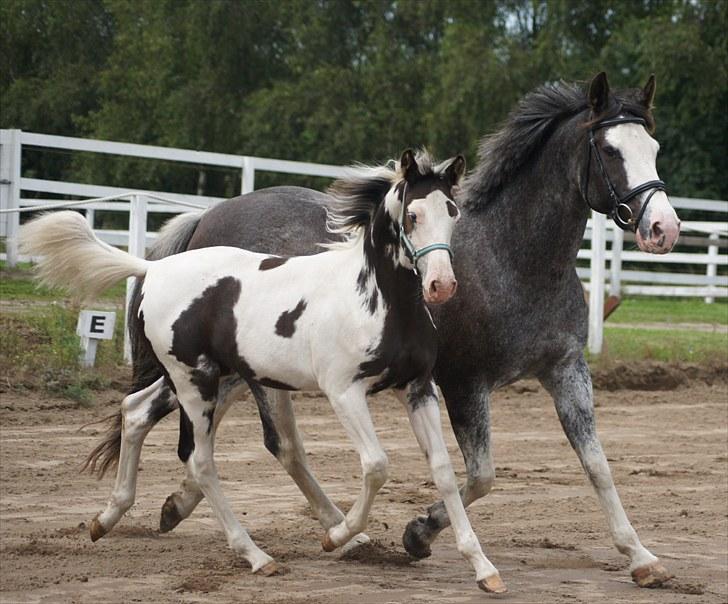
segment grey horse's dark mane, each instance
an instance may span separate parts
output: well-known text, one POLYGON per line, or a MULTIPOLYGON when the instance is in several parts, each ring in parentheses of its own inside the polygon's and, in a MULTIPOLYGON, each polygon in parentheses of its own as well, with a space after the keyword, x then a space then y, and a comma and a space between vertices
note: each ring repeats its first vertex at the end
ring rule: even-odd
MULTIPOLYGON (((487 205, 507 182, 511 180, 545 143, 548 138, 562 121, 589 109, 587 98, 587 85, 580 83, 568 83, 560 81, 541 86, 523 97, 498 131, 483 138, 479 146, 478 163, 465 182, 462 198, 463 206, 473 209, 487 205)), ((592 121, 614 117, 623 111, 645 119, 649 131, 654 130, 654 121, 650 109, 640 102, 640 90, 628 90, 611 93, 609 106, 600 115, 587 117, 582 126, 588 127, 592 121)))
MULTIPOLYGON (((345 233, 362 229, 370 224, 378 207, 389 190, 397 183, 404 178, 398 161, 391 160, 382 166, 354 166, 348 169, 347 176, 334 182, 326 191, 335 199, 327 209, 328 214, 327 227, 331 233, 345 233)), ((435 166, 432 156, 425 150, 419 150, 415 158, 421 176, 436 175, 444 169, 442 165, 435 166)))

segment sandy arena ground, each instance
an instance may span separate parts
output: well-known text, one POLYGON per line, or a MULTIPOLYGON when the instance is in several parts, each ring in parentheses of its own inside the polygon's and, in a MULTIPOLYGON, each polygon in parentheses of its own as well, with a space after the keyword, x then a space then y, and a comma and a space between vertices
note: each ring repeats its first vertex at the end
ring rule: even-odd
MULTIPOLYGON (((98 482, 77 468, 100 434, 98 425, 78 432, 79 425, 117 410, 120 392, 104 391, 93 409, 75 408, 70 401, 0 389, 0 601, 59 603, 144 602, 357 603, 424 602, 611 603, 725 603, 728 599, 728 387, 695 382, 670 391, 597 391, 599 428, 625 507, 644 543, 677 575, 667 588, 641 591, 632 584, 623 557, 613 548, 599 506, 559 426, 552 403, 535 382, 522 382, 497 394, 493 402, 494 447, 498 478, 493 493, 470 508, 470 518, 487 554, 500 571, 510 593, 496 598, 478 591, 470 568, 458 554, 451 530, 443 531, 428 560, 411 562, 400 545, 404 525, 437 497, 402 408, 387 394, 371 402, 375 423, 390 458, 390 478, 373 506, 368 533, 375 542, 352 560, 321 551, 322 531, 296 487, 263 446, 258 416, 249 400, 235 405, 219 430, 217 457, 224 488, 237 514, 258 544, 286 566, 287 574, 268 578, 255 576, 230 551, 206 502, 171 534, 157 533, 160 506, 184 475, 176 456, 177 416, 164 420, 149 436, 143 449, 137 503, 110 535, 92 545, 86 525, 104 505, 114 477, 98 482)), ((301 393, 296 396, 299 421, 313 469, 330 495, 345 510, 352 504, 359 487, 359 461, 325 400, 301 393)), ((459 476, 463 466, 448 425, 446 435, 459 476)))

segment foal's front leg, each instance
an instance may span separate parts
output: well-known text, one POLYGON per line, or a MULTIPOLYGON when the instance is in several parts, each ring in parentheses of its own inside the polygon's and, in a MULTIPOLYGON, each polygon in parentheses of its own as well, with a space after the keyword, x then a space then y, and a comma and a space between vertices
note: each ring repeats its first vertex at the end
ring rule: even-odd
POLYGON ((671 578, 670 574, 653 554, 642 545, 637 534, 628 519, 614 485, 608 463, 596 433, 592 391, 591 374, 584 358, 580 355, 577 359, 554 368, 549 375, 541 378, 541 382, 553 397, 558 415, 567 438, 577 454, 583 467, 595 490, 607 518, 612 537, 618 550, 629 557, 632 578, 641 587, 656 587, 671 578))
POLYGON ((497 593, 505 592, 506 588, 497 570, 484 554, 467 516, 458 488, 442 432, 436 386, 432 379, 411 382, 404 391, 396 391, 398 396, 405 406, 416 438, 429 463, 433 479, 443 499, 444 506, 454 530, 458 550, 471 564, 475 570, 478 586, 485 591, 497 593))
POLYGON ((367 404, 364 385, 357 383, 341 394, 329 396, 332 406, 359 454, 363 473, 363 482, 362 489, 354 504, 341 522, 328 529, 322 541, 322 546, 325 551, 331 551, 346 543, 366 528, 369 512, 375 496, 386 480, 388 462, 387 457, 378 440, 371 418, 367 404))

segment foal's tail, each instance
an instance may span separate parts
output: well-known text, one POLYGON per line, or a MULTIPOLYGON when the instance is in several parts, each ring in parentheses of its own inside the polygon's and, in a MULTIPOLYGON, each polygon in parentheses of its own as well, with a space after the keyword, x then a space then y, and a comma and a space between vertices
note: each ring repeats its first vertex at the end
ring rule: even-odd
POLYGON ((72 292, 82 299, 92 299, 125 277, 143 277, 146 273, 150 263, 104 243, 95 236, 87 221, 78 212, 63 211, 44 215, 21 226, 19 240, 22 253, 41 257, 37 265, 37 276, 43 284, 54 287, 60 287, 72 292))

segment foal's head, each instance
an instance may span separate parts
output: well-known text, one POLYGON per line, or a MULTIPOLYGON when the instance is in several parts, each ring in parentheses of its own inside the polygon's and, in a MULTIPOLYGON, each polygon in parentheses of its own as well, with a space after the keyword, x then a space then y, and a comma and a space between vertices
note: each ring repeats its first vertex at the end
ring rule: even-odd
POLYGON ((459 210, 453 201, 454 193, 465 171, 465 159, 459 155, 436 165, 427 153, 406 150, 394 166, 354 168, 349 177, 335 182, 328 191, 337 199, 329 214, 329 231, 362 236, 366 259, 370 265, 386 263, 412 270, 421 277, 423 296, 426 302, 436 305, 445 302, 455 293, 457 285, 452 268, 450 242, 454 226, 461 216, 459 210))
POLYGON ((450 245, 453 229, 460 216, 460 212, 453 200, 454 192, 465 171, 465 161, 461 154, 433 167, 429 156, 422 153, 418 158, 411 149, 402 153, 397 172, 398 180, 385 197, 385 209, 395 225, 399 239, 398 263, 422 275, 423 296, 426 302, 433 304, 442 304, 454 295, 457 285, 451 262, 452 256, 450 245))

